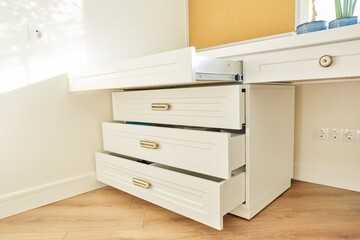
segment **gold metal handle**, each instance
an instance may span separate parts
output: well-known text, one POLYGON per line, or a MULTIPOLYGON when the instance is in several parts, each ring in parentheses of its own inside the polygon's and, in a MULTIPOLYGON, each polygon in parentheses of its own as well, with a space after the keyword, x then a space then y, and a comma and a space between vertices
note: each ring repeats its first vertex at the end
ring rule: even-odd
POLYGON ((133 177, 135 178, 132 178, 132 181, 134 185, 147 189, 149 189, 151 187, 151 183, 141 179, 137 178, 133 177))
POLYGON ((319 63, 321 67, 325 68, 331 66, 331 65, 333 62, 333 61, 332 57, 328 55, 326 55, 322 56, 319 60, 319 63))
POLYGON ((151 105, 151 109, 157 111, 165 111, 170 110, 170 104, 166 103, 152 103, 151 105))
POLYGON ((144 140, 140 140, 140 142, 139 142, 141 147, 146 148, 152 149, 156 149, 160 146, 159 145, 158 143, 144 140))

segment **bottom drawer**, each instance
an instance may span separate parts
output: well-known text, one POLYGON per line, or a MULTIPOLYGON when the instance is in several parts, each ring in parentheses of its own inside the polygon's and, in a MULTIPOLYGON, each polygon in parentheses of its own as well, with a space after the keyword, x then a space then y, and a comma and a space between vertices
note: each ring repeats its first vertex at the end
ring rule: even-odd
POLYGON ((230 211, 245 201, 245 172, 239 169, 230 180, 224 180, 207 176, 185 173, 180 170, 154 163, 152 164, 147 164, 103 153, 96 153, 96 161, 97 177, 99 181, 129 193, 133 195, 168 209, 212 227, 221 230, 223 227, 223 216, 230 211))

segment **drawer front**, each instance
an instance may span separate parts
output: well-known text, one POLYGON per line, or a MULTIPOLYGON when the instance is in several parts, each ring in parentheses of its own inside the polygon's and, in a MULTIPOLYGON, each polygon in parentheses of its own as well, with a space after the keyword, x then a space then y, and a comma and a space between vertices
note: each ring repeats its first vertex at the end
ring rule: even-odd
POLYGON ((230 85, 226 86, 198 87, 189 88, 167 89, 139 91, 129 91, 113 93, 113 111, 115 120, 156 123, 218 128, 231 129, 242 129, 242 126, 245 121, 244 114, 245 103, 244 99, 245 93, 241 91, 246 87, 239 85, 230 85))
POLYGON ((245 135, 233 135, 229 133, 170 128, 116 123, 103 123, 103 138, 104 150, 171 166, 187 170, 201 173, 225 179, 231 178, 231 171, 244 165, 245 163, 245 135))
POLYGON ((245 201, 245 172, 240 172, 228 180, 211 179, 207 179, 178 172, 166 169, 156 165, 148 165, 130 160, 101 153, 96 153, 96 164, 98 180, 109 185, 148 201, 173 211, 200 222, 220 230, 223 228, 223 216, 230 211, 245 201))
POLYGON ((83 75, 72 77, 70 81, 71 90, 73 91, 99 89, 124 88, 163 85, 171 85, 176 84, 191 83, 195 82, 195 73, 192 65, 195 54, 195 48, 185 48, 182 49, 156 54, 120 62, 115 64, 108 65, 90 70, 83 75))
POLYGON ((244 57, 244 74, 246 83, 255 83, 277 81, 310 80, 315 79, 343 78, 348 77, 360 76, 360 40, 317 46, 300 48, 273 52, 260 54, 249 55, 244 57), (327 56, 331 56, 331 61, 327 56))

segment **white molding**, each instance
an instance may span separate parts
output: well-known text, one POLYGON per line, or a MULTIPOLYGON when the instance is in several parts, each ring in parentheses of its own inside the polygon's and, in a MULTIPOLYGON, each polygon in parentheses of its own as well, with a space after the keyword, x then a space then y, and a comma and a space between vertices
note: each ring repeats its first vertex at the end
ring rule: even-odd
POLYGON ((355 191, 360 192, 360 173, 355 173, 335 171, 328 171, 303 167, 296 165, 294 167, 294 179, 297 180, 308 182, 334 187, 355 191))
POLYGON ((295 17, 295 30, 298 24, 299 25, 303 23, 311 21, 310 20, 310 0, 296 0, 295 5, 296 3, 295 10, 296 8, 295 17))
POLYGON ((33 187, 14 192, 8 194, 0 195, 0 219, 1 219, 26 211, 39 207, 74 196, 100 188, 105 186, 105 185, 97 181, 95 172, 86 174, 57 181, 33 187))

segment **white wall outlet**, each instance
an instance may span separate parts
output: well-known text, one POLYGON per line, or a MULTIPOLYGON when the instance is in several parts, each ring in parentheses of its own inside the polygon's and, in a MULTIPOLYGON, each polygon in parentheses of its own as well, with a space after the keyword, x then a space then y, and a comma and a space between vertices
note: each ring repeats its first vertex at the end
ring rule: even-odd
POLYGON ((329 139, 335 141, 342 141, 343 139, 343 129, 339 128, 330 128, 329 131, 329 139))
POLYGON ((357 131, 353 129, 344 129, 343 134, 343 139, 344 141, 355 142, 356 140, 357 135, 357 131))
POLYGON ((357 130, 356 133, 356 141, 360 142, 360 130, 357 130))
POLYGON ((329 129, 327 128, 314 128, 313 133, 313 139, 316 140, 327 140, 329 137, 329 129))
POLYGON ((29 24, 28 27, 28 40, 31 42, 39 41, 43 41, 45 38, 45 30, 43 26, 39 25, 29 24))

